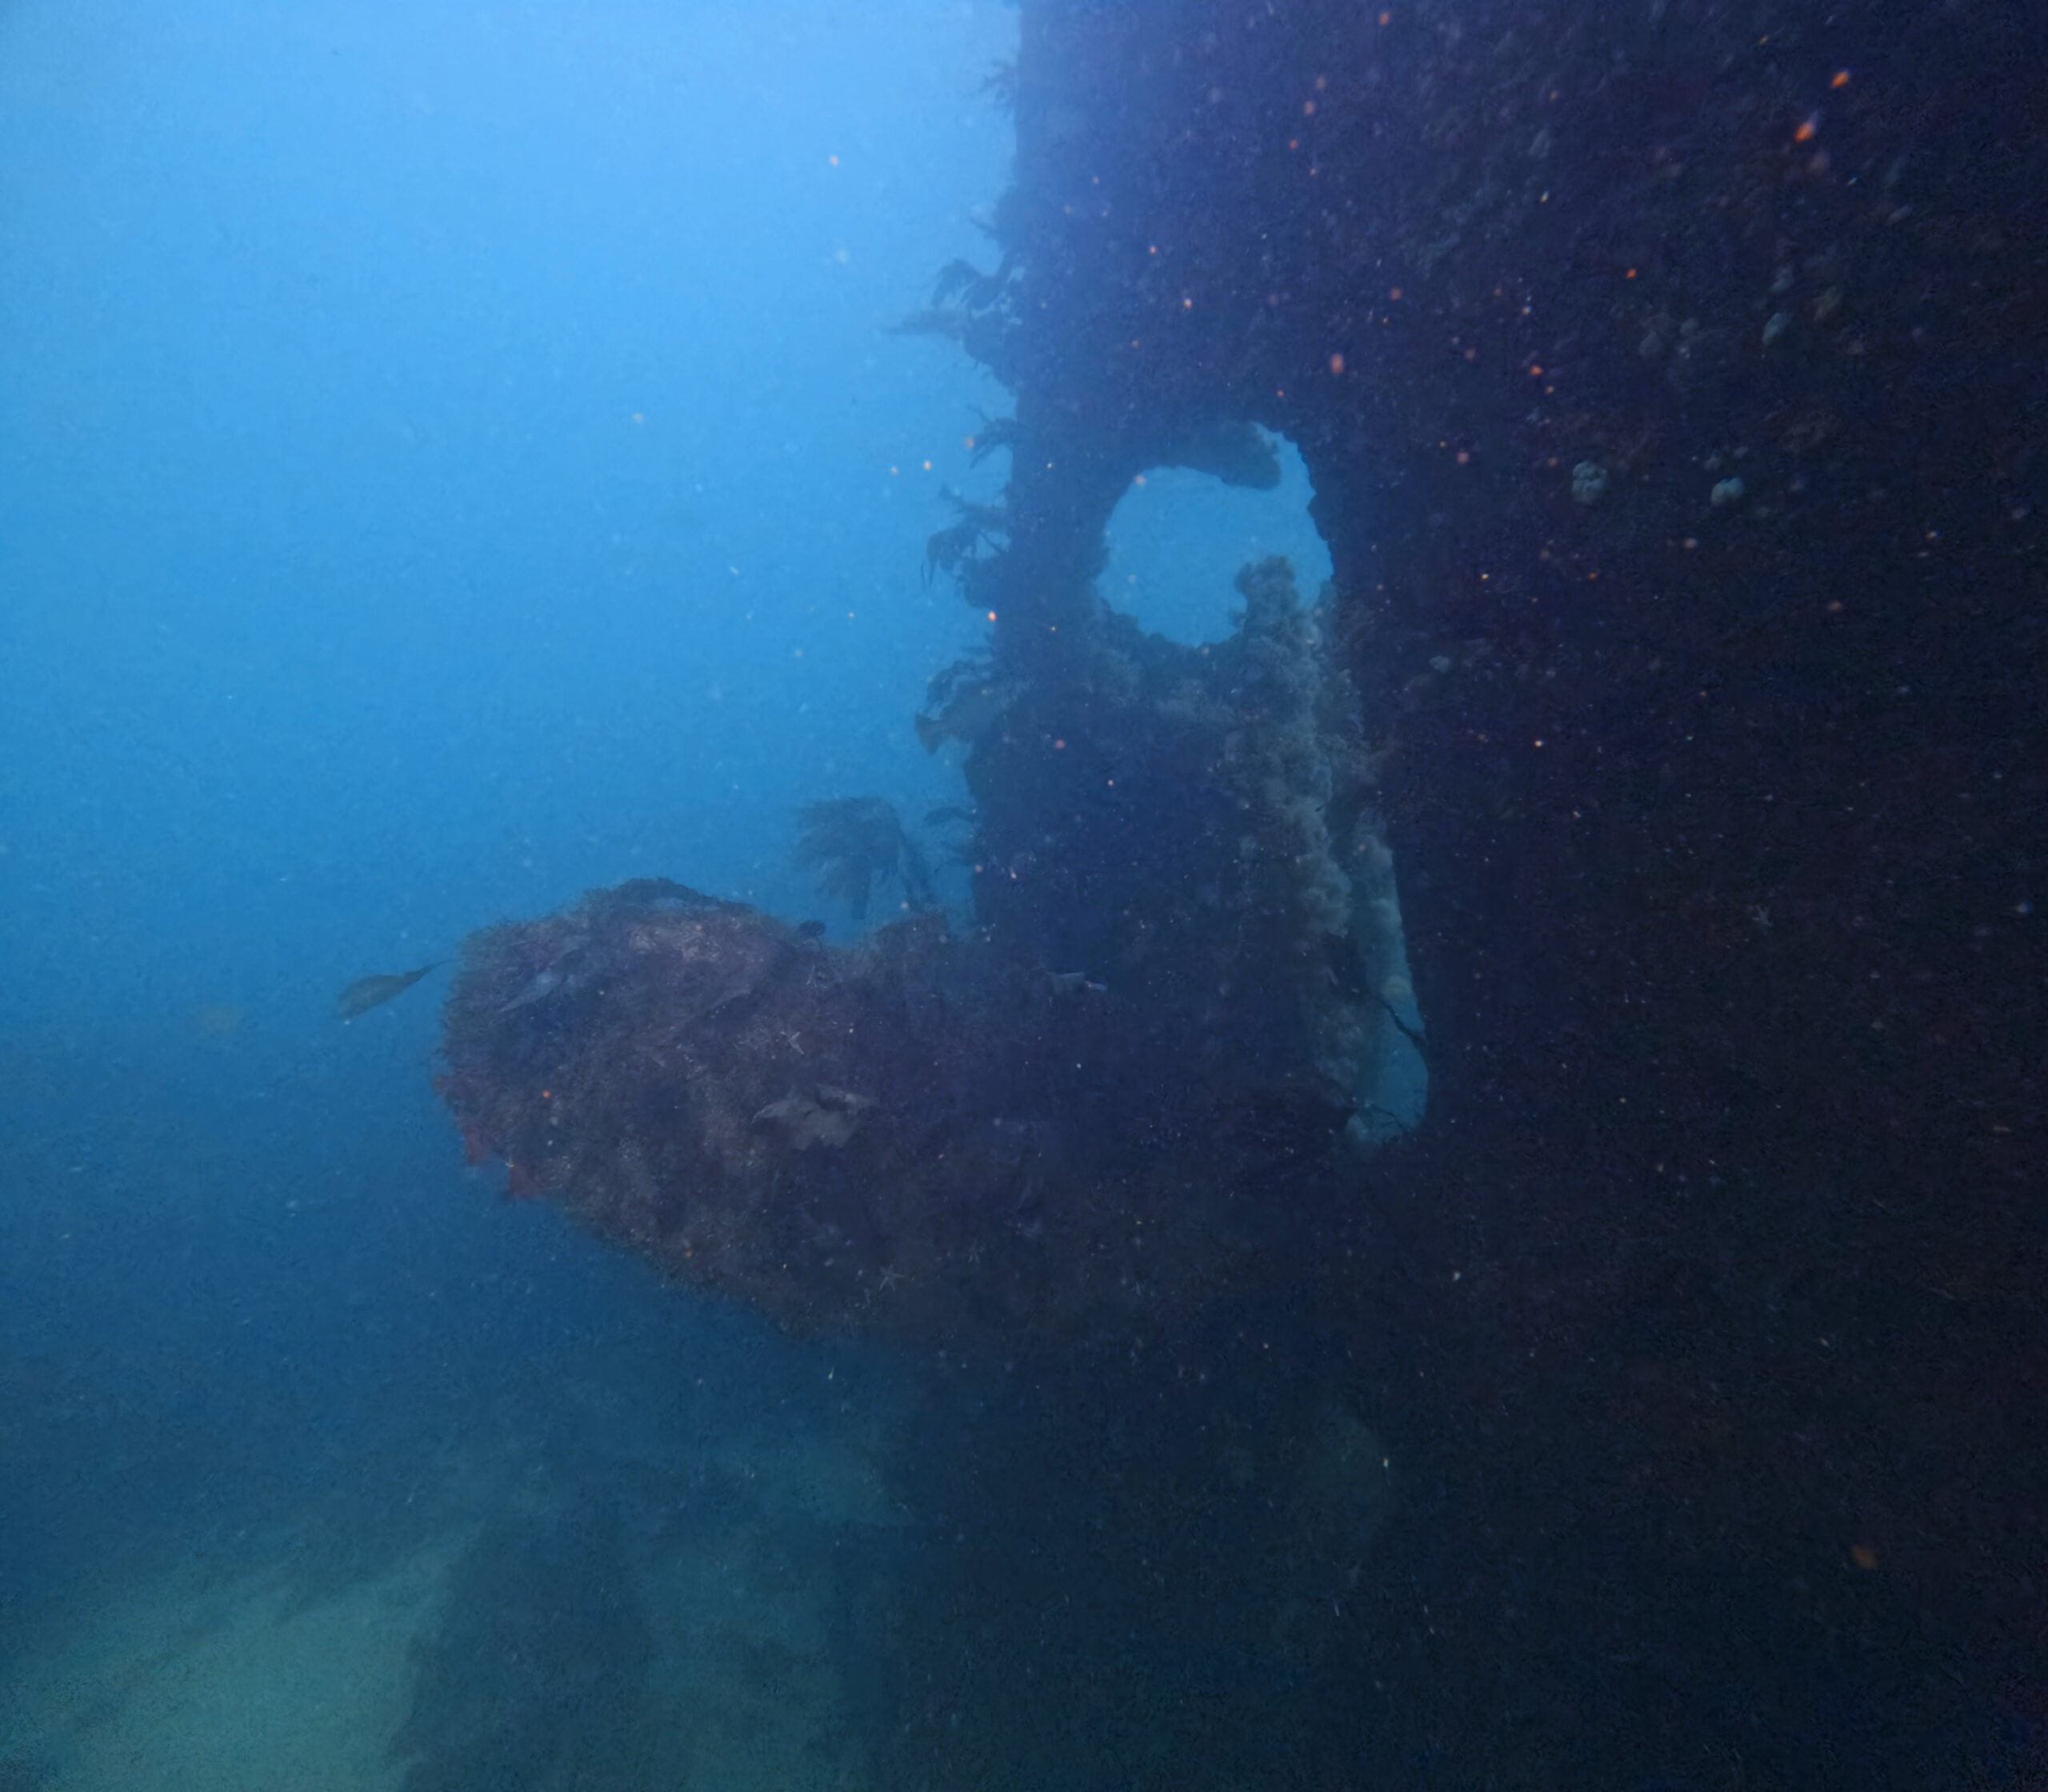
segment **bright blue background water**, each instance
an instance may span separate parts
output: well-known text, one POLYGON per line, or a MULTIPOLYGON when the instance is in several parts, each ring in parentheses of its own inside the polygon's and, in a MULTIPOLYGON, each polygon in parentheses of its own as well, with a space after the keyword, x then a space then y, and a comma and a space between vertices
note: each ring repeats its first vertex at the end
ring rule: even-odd
POLYGON ((942 480, 962 478, 972 404, 999 398, 942 346, 882 334, 946 258, 986 247, 968 220, 1003 184, 1007 125, 976 91, 1010 23, 999 7, 121 7, 51 4, 10 8, 1 44, 0 414, 4 416, 6 927, 29 948, 3 993, 14 1018, 125 1021, 147 1034, 195 1005, 244 1002, 251 1020, 326 1006, 346 976, 442 949, 472 925, 658 866, 738 896, 788 898, 786 814, 799 800, 854 786, 921 799, 946 782, 917 752, 908 722, 926 675, 968 631, 956 602, 916 576, 942 480))

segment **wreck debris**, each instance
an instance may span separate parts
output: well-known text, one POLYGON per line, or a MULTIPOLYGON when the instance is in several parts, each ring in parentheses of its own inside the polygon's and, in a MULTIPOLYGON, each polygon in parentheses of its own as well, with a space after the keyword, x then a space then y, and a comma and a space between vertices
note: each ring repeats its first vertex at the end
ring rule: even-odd
POLYGON ((446 1010, 444 1096, 474 1161, 503 1160, 509 1194, 552 1197, 582 1223, 686 1282, 749 1301, 793 1330, 860 1324, 921 1337, 1016 1329, 1058 1336, 1185 1312, 1246 1269, 1260 1231, 1290 1217, 1274 1174, 1306 1182, 1345 1118, 1343 1105, 1313 1087, 1273 1090, 1225 1059, 1205 1064, 1162 1057, 1148 1018, 1105 990, 1077 996, 929 914, 885 927, 853 949, 835 948, 738 903, 628 888, 594 893, 566 914, 487 929, 468 941, 446 1010), (513 1009, 510 1000, 574 936, 606 974, 560 1001, 513 1009))
POLYGON ((1199 650, 1158 640, 1106 610, 1074 642, 1058 682, 961 661, 932 681, 933 735, 966 739, 974 807, 946 818, 970 826, 977 929, 954 938, 934 907, 926 861, 891 805, 872 796, 813 804, 801 812, 797 860, 858 915, 891 880, 917 913, 846 950, 748 907, 654 879, 593 894, 563 914, 486 930, 468 942, 447 1009, 444 1094, 473 1159, 502 1158, 510 1194, 551 1196, 585 1224, 688 1282, 748 1300, 792 1330, 855 1325, 925 1338, 1021 1330, 1046 1337, 1167 1322, 1283 1261, 1250 1247, 1313 1218, 1340 1183, 1338 1140, 1373 1109, 1383 1050, 1400 1035, 1385 996, 1398 962, 1398 915, 1354 700, 1284 560, 1265 560, 1239 575, 1245 611, 1230 639, 1199 650))

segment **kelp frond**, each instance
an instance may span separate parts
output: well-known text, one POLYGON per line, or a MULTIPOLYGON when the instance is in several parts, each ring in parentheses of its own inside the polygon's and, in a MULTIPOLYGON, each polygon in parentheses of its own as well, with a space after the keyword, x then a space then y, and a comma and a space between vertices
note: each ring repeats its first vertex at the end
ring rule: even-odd
POLYGON ((855 920, 865 919, 874 889, 893 880, 901 884, 906 904, 915 910, 934 906, 935 898, 930 869, 921 846, 907 834, 893 804, 876 797, 860 797, 812 803, 799 810, 794 862, 809 874, 820 895, 846 902, 855 920))
POLYGON ((922 576, 927 585, 938 573, 965 580, 978 562, 983 547, 995 547, 1008 531, 1008 512, 1003 506, 970 501, 947 487, 941 494, 954 510, 960 520, 928 537, 922 576))

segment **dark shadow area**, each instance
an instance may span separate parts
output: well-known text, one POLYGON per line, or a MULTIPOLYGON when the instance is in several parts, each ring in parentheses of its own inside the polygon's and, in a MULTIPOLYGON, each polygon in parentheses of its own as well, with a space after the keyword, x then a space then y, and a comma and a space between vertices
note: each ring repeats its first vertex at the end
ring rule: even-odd
POLYGON ((637 1720, 653 1642, 650 1624, 624 1554, 618 1518, 601 1510, 594 1514, 489 1523, 458 1563, 447 1585, 446 1610, 434 1637, 420 1646, 410 1712, 394 1743, 394 1754, 410 1761, 405 1792, 546 1792, 643 1783, 654 1766, 638 1753, 646 1746, 637 1720))
POLYGON ((910 1579, 888 1666, 896 1720, 881 1741, 880 1777, 890 1784, 1217 1788, 1318 1784, 1311 1737, 1379 1571, 1378 1541, 1408 1498, 1404 1476, 1351 1402, 1342 1342, 1318 1334, 1285 1301, 1225 1302, 1169 1342, 1142 1350, 1081 1350, 965 1370, 931 1400, 905 1455, 915 1458, 918 1507, 951 1547, 925 1553, 910 1579))
MULTIPOLYGON (((2047 47, 2038 16, 1995 4, 1624 7, 1590 0, 1431 0, 1394 8, 1038 2, 1022 10, 1017 185, 999 208, 1000 277, 952 285, 965 346, 1017 390, 1002 534, 958 570, 970 606, 996 618, 992 673, 1053 693, 1086 689, 1102 525, 1133 475, 1193 432, 1248 419, 1300 445, 1334 566, 1334 650, 1357 686, 1429 1049, 1430 1112, 1310 1225, 1298 1296, 1400 1470, 1403 1496, 1363 1578, 1365 1612, 1314 1664, 1315 1699, 1248 1718, 1282 1783, 1453 1786, 2026 1785, 2048 1769, 2044 1327, 2042 870, 2048 298, 2047 47)), ((987 850, 977 902, 1042 938, 1067 924, 1065 892, 1015 881, 1074 837, 1074 789, 992 733, 969 758, 987 850)), ((1176 1770, 1230 1782, 1193 1726, 1176 1770)), ((962 1567, 970 1583, 1030 1598, 1022 1577, 962 1567)), ((1170 1778, 1095 1755, 1105 1784, 1170 1778)))

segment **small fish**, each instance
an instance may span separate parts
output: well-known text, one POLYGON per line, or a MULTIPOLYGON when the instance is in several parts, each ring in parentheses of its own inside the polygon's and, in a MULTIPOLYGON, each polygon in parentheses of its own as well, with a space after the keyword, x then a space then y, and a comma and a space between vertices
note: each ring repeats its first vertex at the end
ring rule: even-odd
MULTIPOLYGON (((599 973, 602 963, 587 953, 591 938, 586 931, 577 931, 554 942, 553 959, 532 978, 521 992, 503 1005, 499 1012, 505 1014, 542 1002, 558 994, 566 995, 578 993, 599 973)), ((668 888, 680 890, 683 886, 672 885, 668 888)), ((642 880, 651 885, 658 880, 642 880)))
POLYGON ((854 1135, 865 1110, 874 1105, 874 1098, 821 1083, 816 1086, 814 1098, 794 1089, 786 1096, 760 1109, 753 1117, 755 1126, 770 1125, 780 1130, 786 1142, 800 1151, 818 1144, 835 1148, 844 1146, 854 1135))
POLYGON ((521 992, 502 1006, 498 1011, 501 1014, 510 1013, 546 999, 563 986, 566 974, 558 964, 543 969, 534 976, 521 992))
POLYGON ((1085 972, 1074 971, 1064 973, 1047 973, 1048 983, 1053 993, 1064 996, 1107 994, 1107 986, 1089 978, 1085 972))
POLYGON ((338 1001, 341 1018, 345 1023, 401 994, 446 961, 437 961, 405 973, 369 975, 355 980, 341 992, 338 1001))
POLYGON ((929 754, 934 754, 944 742, 954 738, 970 745, 994 727, 1019 694, 1017 686, 985 681, 959 686, 938 715, 917 714, 914 723, 918 738, 929 754))
POLYGON ((970 320, 966 312, 954 309, 928 308, 910 314, 894 324, 884 326, 886 334, 910 335, 935 335, 958 341, 964 337, 970 320))
POLYGON ((244 1010, 238 1004, 218 1003, 203 1006, 196 1010, 193 1018, 197 1030, 203 1036, 213 1038, 226 1038, 236 1031, 244 1017, 244 1010))

